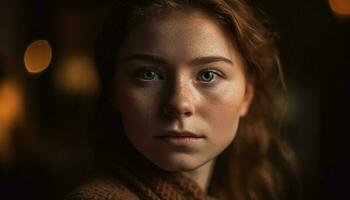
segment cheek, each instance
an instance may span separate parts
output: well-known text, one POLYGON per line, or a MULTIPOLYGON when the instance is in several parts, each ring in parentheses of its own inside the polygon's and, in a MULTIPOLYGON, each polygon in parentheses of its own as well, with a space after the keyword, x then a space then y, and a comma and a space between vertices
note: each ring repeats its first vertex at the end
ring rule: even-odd
POLYGON ((240 117, 239 113, 243 97, 243 93, 240 89, 236 91, 232 90, 231 91, 227 91, 222 95, 210 104, 210 109, 207 110, 206 115, 209 123, 211 127, 211 131, 214 137, 215 142, 218 145, 225 143, 229 144, 233 139, 236 133, 239 122, 240 117))
POLYGON ((211 123, 213 132, 215 137, 217 141, 232 141, 235 135, 238 126, 239 120, 239 113, 237 108, 234 107, 237 105, 228 106, 231 104, 228 104, 224 105, 218 106, 216 112, 212 112, 212 118, 211 123))
POLYGON ((118 95, 121 116, 125 130, 129 134, 135 135, 139 133, 141 134, 145 134, 145 130, 152 130, 152 123, 154 120, 154 116, 157 111, 157 103, 156 99, 157 95, 154 91, 141 90, 130 88, 123 87, 125 88, 119 90, 118 95), (137 126, 134 125, 137 124, 137 126))

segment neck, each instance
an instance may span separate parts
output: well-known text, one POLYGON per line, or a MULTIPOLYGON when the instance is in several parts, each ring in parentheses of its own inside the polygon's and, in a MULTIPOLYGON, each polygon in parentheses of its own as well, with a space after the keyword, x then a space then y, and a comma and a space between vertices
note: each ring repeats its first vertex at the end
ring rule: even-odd
POLYGON ((213 159, 200 167, 196 169, 191 171, 187 171, 183 172, 184 175, 190 178, 196 182, 202 189, 202 190, 206 192, 208 188, 209 184, 212 174, 213 169, 215 164, 215 159, 213 159))

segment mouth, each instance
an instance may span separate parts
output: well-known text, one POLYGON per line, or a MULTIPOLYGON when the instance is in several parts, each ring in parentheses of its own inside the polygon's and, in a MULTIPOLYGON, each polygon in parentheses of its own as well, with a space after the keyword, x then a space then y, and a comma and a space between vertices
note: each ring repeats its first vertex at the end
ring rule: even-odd
POLYGON ((188 131, 167 131, 162 134, 158 135, 155 136, 155 138, 168 143, 169 144, 177 146, 183 146, 190 145, 195 142, 198 142, 206 138, 202 135, 196 134, 192 132, 188 131))
POLYGON ((188 131, 184 130, 186 131, 180 131, 173 130, 169 131, 166 131, 162 134, 157 135, 154 137, 176 137, 183 138, 181 137, 194 138, 204 138, 204 136, 202 135, 196 134, 192 132, 188 131))

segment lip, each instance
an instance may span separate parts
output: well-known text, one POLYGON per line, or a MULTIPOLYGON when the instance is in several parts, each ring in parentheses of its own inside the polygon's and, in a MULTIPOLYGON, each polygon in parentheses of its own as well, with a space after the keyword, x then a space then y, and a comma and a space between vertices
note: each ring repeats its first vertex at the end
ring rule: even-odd
POLYGON ((168 131, 163 134, 161 134, 154 137, 168 143, 169 144, 176 146, 189 146, 200 141, 204 139, 205 137, 191 132, 189 131, 168 131))
POLYGON ((189 131, 182 131, 170 130, 172 131, 167 131, 162 134, 158 135, 157 135, 154 137, 161 138, 166 137, 170 137, 187 138, 203 138, 205 137, 200 135, 189 131))

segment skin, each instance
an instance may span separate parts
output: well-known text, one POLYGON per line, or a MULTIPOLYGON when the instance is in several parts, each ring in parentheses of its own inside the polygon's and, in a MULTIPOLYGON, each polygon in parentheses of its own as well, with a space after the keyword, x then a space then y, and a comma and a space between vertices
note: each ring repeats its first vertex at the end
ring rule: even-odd
POLYGON ((245 77, 244 68, 241 57, 232 44, 228 36, 218 24, 208 16, 198 11, 173 13, 159 19, 153 19, 142 23, 133 29, 122 47, 117 59, 117 70, 115 78, 116 89, 115 106, 121 117, 126 135, 133 145, 140 153, 157 166, 168 171, 179 171, 193 179, 205 190, 210 180, 211 172, 215 162, 215 158, 229 146, 234 139, 240 118, 246 115, 253 96, 253 87, 245 77), (204 137, 185 146, 174 146, 154 137, 167 130, 187 130, 204 137))

